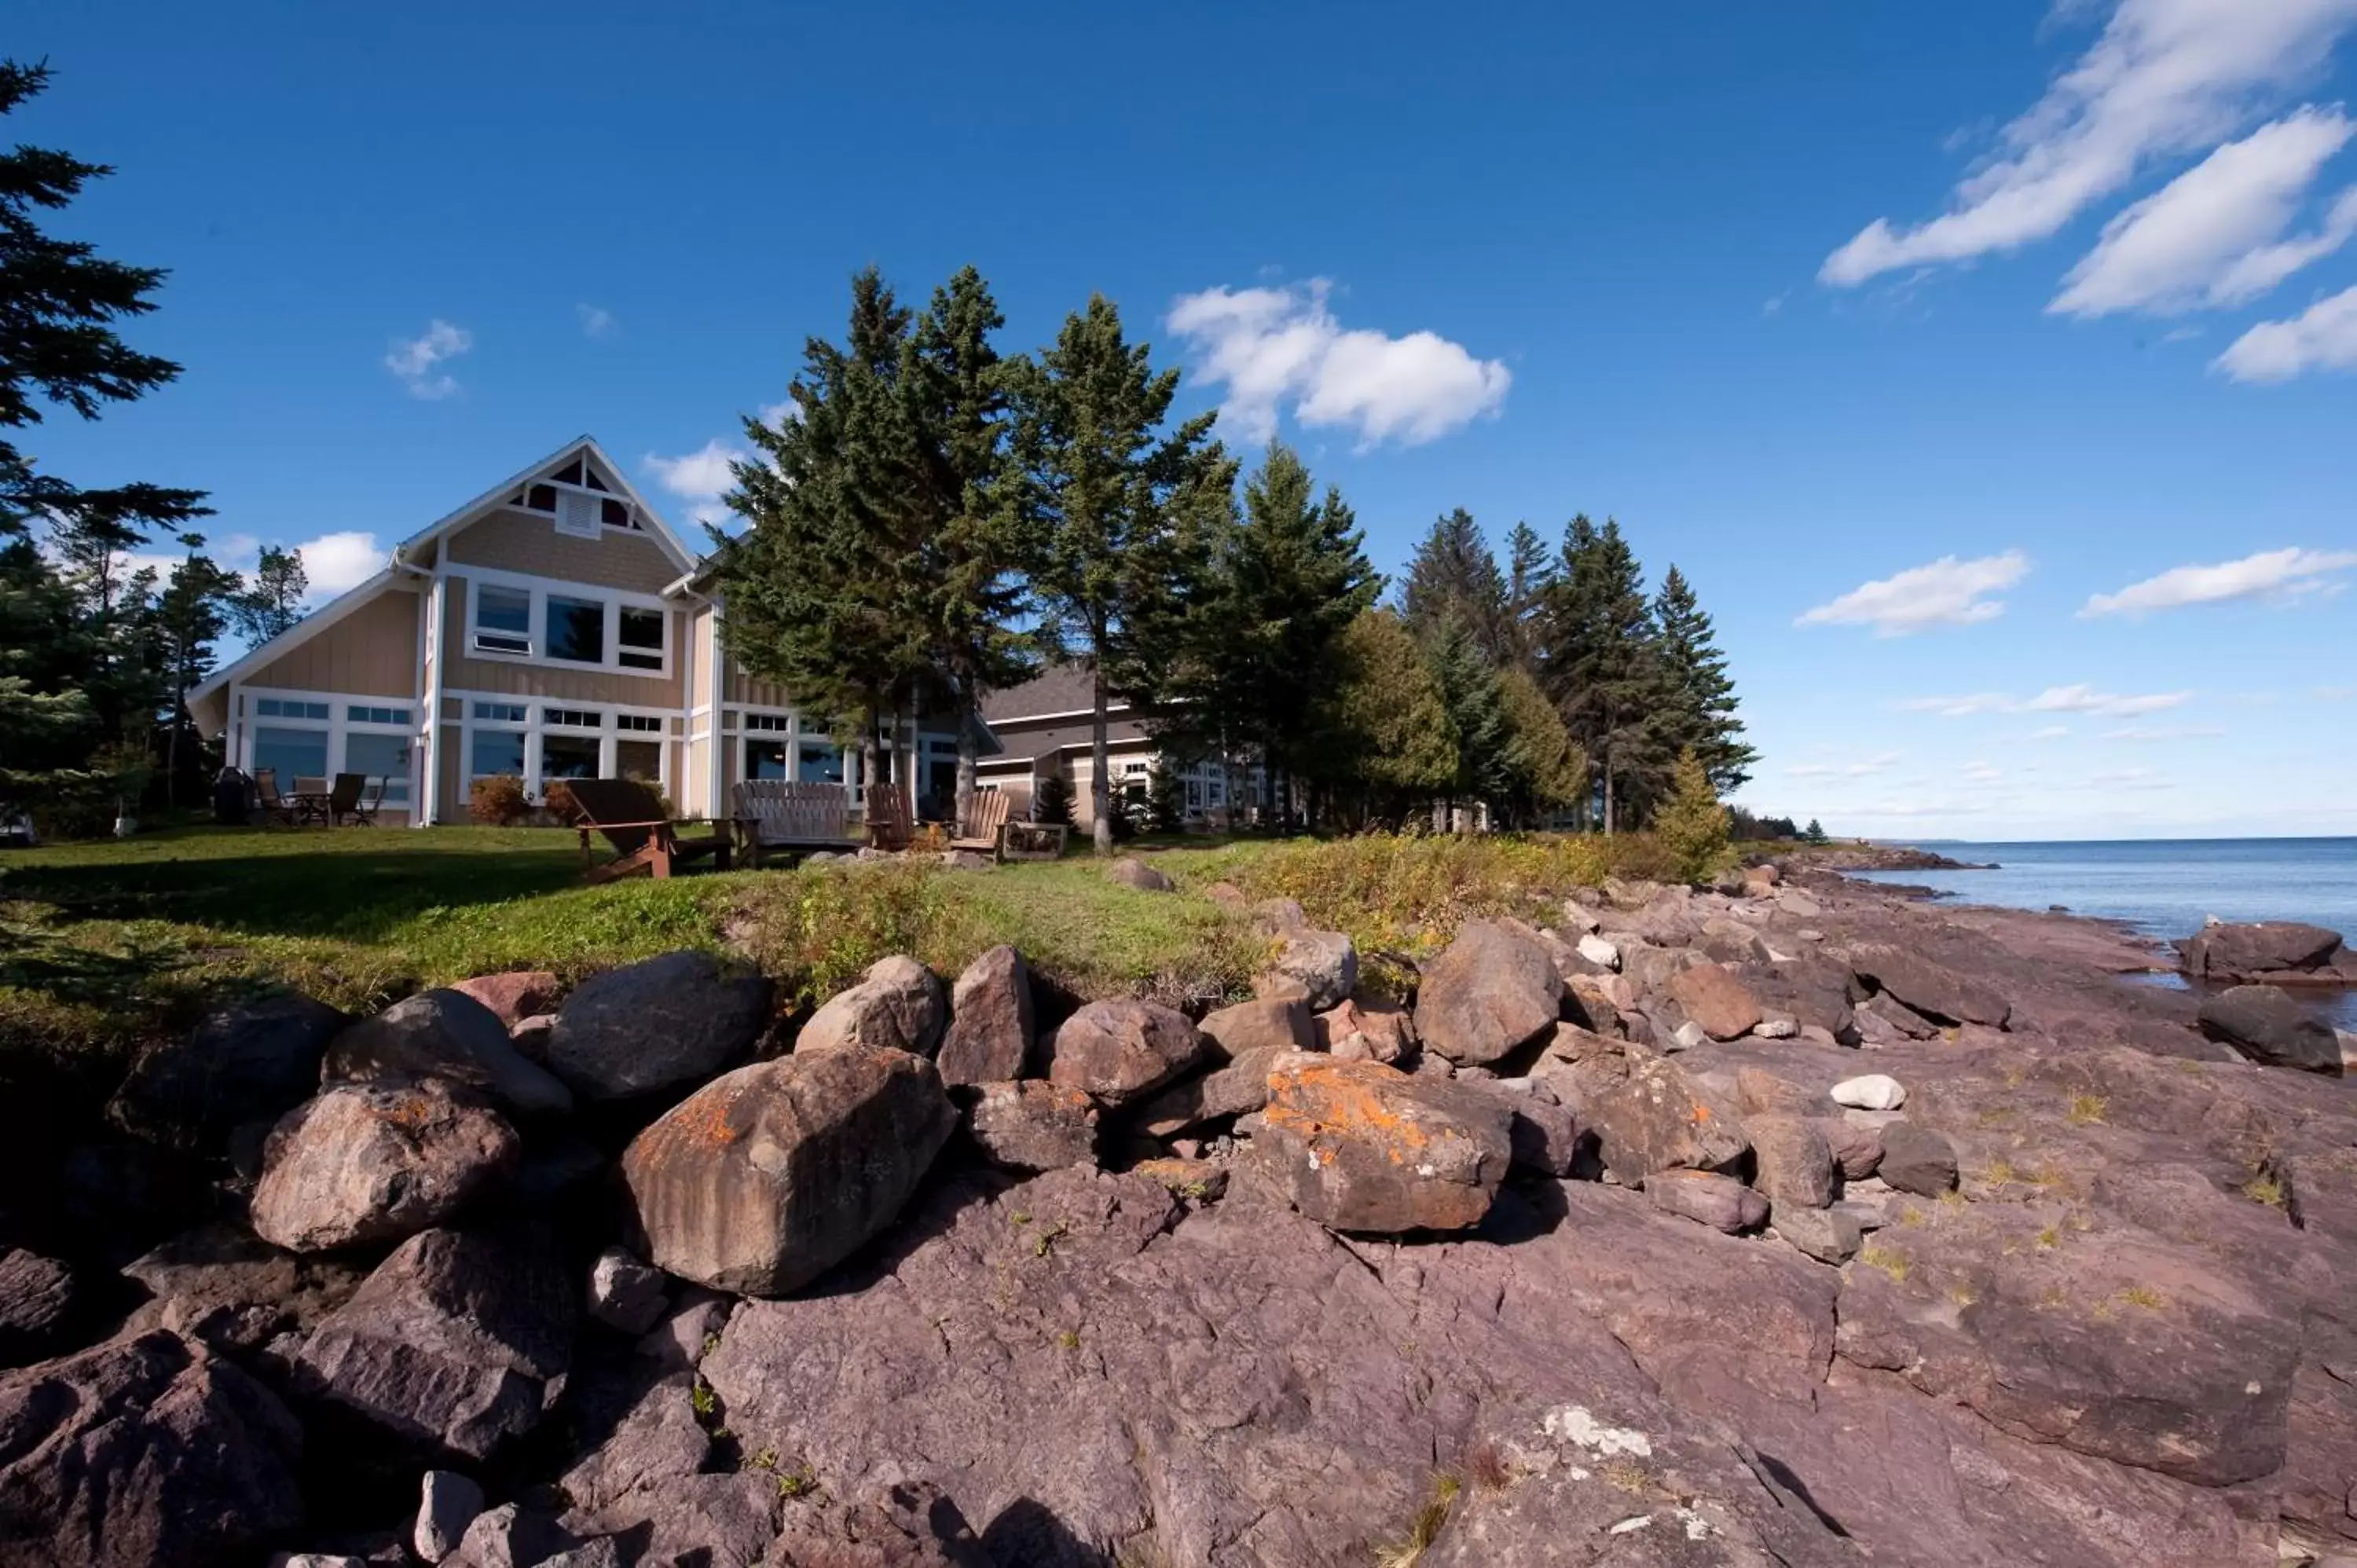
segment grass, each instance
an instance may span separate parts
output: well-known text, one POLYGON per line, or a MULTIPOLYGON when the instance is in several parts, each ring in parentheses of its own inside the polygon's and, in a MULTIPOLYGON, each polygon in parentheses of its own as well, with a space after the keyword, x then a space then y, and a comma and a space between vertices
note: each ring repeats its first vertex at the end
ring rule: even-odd
POLYGON ((1406 1530, 1400 1538, 1375 1546, 1374 1556, 1379 1568, 1415 1568, 1444 1528, 1462 1488, 1461 1479, 1451 1472, 1441 1472, 1434 1477, 1429 1495, 1411 1518, 1406 1530))
POLYGON ((1904 1283, 1910 1272, 1909 1260, 1902 1254, 1869 1240, 1857 1254, 1858 1261, 1885 1273, 1896 1283, 1904 1283))
POLYGON ((2082 1092, 2072 1095, 2065 1119, 2072 1124, 2083 1126, 2103 1123, 2108 1102, 2104 1097, 2090 1093, 2082 1092))
POLYGON ((187 1028, 205 1009, 239 992, 287 984, 350 1010, 373 1009, 421 988, 509 968, 550 969, 566 980, 681 947, 737 951, 774 976, 792 1001, 830 995, 884 953, 907 951, 951 975, 993 943, 1013 942, 1041 975, 1079 997, 1131 994, 1202 1004, 1244 993, 1268 940, 1205 892, 1224 881, 1253 897, 1294 897, 1314 922, 1351 933, 1375 982, 1443 946, 1464 919, 1509 913, 1545 919, 1572 888, 1655 869, 1660 852, 1642 837, 1387 837, 1173 847, 1153 853, 1179 892, 1147 895, 1111 884, 1086 855, 968 874, 913 863, 723 874, 583 886, 576 840, 565 830, 457 827, 298 832, 203 826, 0 854, 0 1054, 23 1047, 73 1060, 115 1062, 145 1040, 187 1028))

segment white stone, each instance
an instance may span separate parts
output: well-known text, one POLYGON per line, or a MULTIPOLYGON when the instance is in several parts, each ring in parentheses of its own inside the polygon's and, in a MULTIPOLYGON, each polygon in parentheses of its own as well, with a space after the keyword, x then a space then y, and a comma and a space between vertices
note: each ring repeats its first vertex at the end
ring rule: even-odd
POLYGON ((1905 1104, 1907 1091, 1899 1081, 1886 1074, 1868 1074, 1842 1080, 1831 1088, 1831 1099, 1843 1106, 1873 1111, 1895 1111, 1905 1104))
POLYGON ((1690 1020, 1680 1025, 1671 1036, 1670 1043, 1673 1048, 1682 1050, 1696 1049, 1707 1042, 1708 1036, 1698 1024, 1690 1020))
POLYGON ((1610 970, 1618 970, 1620 963, 1620 953, 1616 945, 1591 932, 1580 937, 1576 948, 1581 957, 1590 962, 1610 970))
POLYGON ((1566 928, 1585 934, 1599 930, 1601 924, 1601 917, 1576 900, 1567 900, 1563 903, 1563 919, 1566 928))
POLYGON ((425 1563, 436 1564, 457 1549, 470 1525, 483 1510, 486 1498, 481 1487, 468 1477, 448 1470, 427 1470, 421 1482, 421 1503, 413 1533, 413 1548, 425 1563))
POLYGON ((1751 1032, 1760 1038, 1784 1039, 1796 1037, 1801 1030, 1797 1021, 1788 1016, 1764 1017, 1751 1032))

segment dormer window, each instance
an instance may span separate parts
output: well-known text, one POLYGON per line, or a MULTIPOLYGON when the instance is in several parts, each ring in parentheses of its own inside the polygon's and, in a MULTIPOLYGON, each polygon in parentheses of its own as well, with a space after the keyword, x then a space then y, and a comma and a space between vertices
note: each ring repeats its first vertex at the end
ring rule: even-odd
POLYGON ((604 528, 643 532, 643 525, 633 506, 615 494, 614 489, 585 457, 576 456, 552 472, 522 488, 507 503, 514 509, 554 518, 557 532, 577 537, 596 538, 604 528))

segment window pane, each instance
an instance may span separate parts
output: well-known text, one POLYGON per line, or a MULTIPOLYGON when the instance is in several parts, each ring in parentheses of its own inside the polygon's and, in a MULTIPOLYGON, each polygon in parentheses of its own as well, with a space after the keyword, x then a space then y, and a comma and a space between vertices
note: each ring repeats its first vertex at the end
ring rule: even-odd
POLYGON ((553 486, 544 483, 532 485, 525 494, 524 504, 528 510, 552 513, 556 510, 556 491, 553 486))
POLYGON ((524 771, 524 736, 519 733, 500 731, 477 731, 472 739, 471 776, 511 775, 521 779, 524 771))
POLYGON ((748 739, 744 742, 744 775, 746 779, 783 780, 789 779, 788 750, 785 743, 748 739))
POLYGON ((542 778, 544 788, 548 781, 562 779, 592 779, 599 776, 600 743, 593 737, 554 735, 548 735, 542 741, 542 778))
POLYGON ((583 468, 581 461, 577 457, 575 461, 553 474, 550 478, 555 480, 576 485, 582 483, 583 468))
POLYGON ((630 510, 627 503, 608 498, 600 502, 600 518, 604 525, 618 528, 627 528, 630 523, 630 510))
POLYGON ((659 650, 663 647, 666 616, 663 611, 625 606, 619 612, 619 642, 623 647, 659 650))
POLYGON ((381 777, 386 780, 383 800, 390 805, 406 803, 409 798, 409 740, 404 736, 356 733, 346 737, 344 770, 360 773, 373 779, 381 777))
POLYGON ((843 753, 836 746, 822 742, 802 742, 800 747, 799 780, 843 783, 845 778, 843 753))
POLYGON ((282 789, 293 789, 296 778, 324 778, 327 772, 328 736, 325 731, 275 727, 260 727, 255 730, 253 752, 255 769, 274 769, 276 782, 282 789))
POLYGON ((547 602, 548 626, 548 658, 593 663, 604 661, 604 603, 551 596, 547 602))
POLYGON ((495 703, 476 702, 473 708, 474 717, 479 720, 522 723, 525 720, 526 713, 523 705, 495 703))
POLYGON ((619 776, 655 785, 661 782, 662 760, 662 746, 659 741, 619 740, 616 744, 616 768, 619 776))
POLYGON ((479 628, 525 634, 530 630, 531 600, 528 591, 490 585, 479 585, 476 590, 476 623, 479 628))

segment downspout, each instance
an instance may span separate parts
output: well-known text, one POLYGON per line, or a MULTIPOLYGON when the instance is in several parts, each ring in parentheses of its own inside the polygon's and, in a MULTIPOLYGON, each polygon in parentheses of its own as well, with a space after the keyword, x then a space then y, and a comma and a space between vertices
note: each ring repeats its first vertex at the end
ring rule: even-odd
POLYGON ((424 607, 425 627, 420 653, 425 722, 418 736, 422 774, 422 811, 412 813, 411 828, 422 828, 432 824, 440 817, 440 726, 443 664, 441 646, 443 610, 442 580, 437 571, 430 572, 405 561, 396 553, 390 563, 395 569, 427 581, 424 607))

